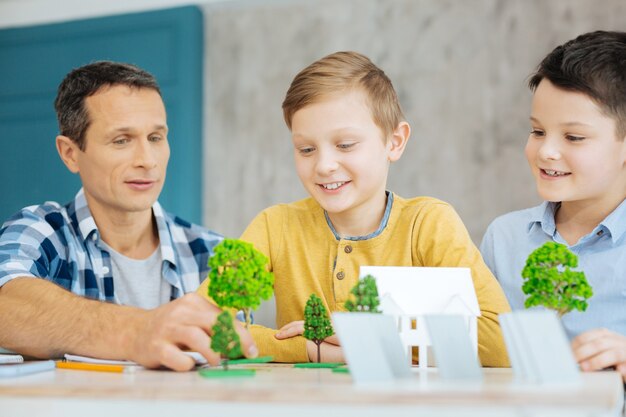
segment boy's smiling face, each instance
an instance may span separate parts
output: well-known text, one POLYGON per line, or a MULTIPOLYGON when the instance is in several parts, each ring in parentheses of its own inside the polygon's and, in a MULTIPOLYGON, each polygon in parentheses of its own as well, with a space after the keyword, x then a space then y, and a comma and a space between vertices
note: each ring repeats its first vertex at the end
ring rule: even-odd
POLYGON ((407 123, 402 122, 393 134, 388 139, 375 123, 365 93, 358 89, 326 97, 295 112, 292 121, 292 136, 297 173, 306 190, 328 213, 338 232, 342 233, 340 225, 357 221, 363 225, 363 230, 354 229, 345 233, 370 233, 371 225, 380 221, 386 202, 385 192, 389 163, 400 158, 410 130, 407 123))
POLYGON ((595 102, 588 96, 580 92, 564 90, 556 87, 549 80, 543 79, 538 86, 533 97, 531 116, 532 129, 526 147, 526 155, 537 184, 538 193, 544 200, 556 202, 580 202, 615 206, 621 202, 626 194, 626 141, 622 138, 616 138, 616 121, 604 114, 595 102))

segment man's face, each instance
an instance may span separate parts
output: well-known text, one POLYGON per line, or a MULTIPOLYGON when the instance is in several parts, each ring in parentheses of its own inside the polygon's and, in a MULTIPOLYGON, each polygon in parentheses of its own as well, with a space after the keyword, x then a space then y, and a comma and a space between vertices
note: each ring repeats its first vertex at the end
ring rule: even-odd
POLYGON ((91 122, 85 137, 85 151, 77 151, 76 164, 92 213, 106 212, 121 214, 148 211, 157 199, 164 184, 170 152, 167 137, 168 130, 164 105, 160 96, 156 91, 146 88, 131 88, 127 86, 111 86, 103 89, 85 100, 88 116, 91 122))
POLYGON ((605 201, 607 206, 614 206, 616 202, 621 202, 626 194, 626 141, 616 139, 616 123, 612 118, 604 114, 594 101, 583 93, 564 90, 555 86, 545 78, 539 84, 533 98, 531 113, 532 130, 526 146, 526 155, 533 174, 536 180, 538 192, 544 200, 556 202, 574 202, 593 203, 600 212, 605 201))

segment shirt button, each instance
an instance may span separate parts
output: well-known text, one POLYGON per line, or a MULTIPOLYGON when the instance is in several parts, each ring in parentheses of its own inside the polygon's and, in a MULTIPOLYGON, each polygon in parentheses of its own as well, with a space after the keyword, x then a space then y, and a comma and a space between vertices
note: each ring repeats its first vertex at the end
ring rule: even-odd
POLYGON ((602 236, 604 232, 605 231, 601 230, 597 232, 596 235, 598 236, 602 236))
POLYGON ((344 247, 345 254, 346 253, 351 253, 353 249, 352 246, 348 245, 344 247))
POLYGON ((336 274, 336 278, 339 280, 343 280, 345 276, 344 272, 342 271, 341 271, 336 274))
POLYGON ((108 267, 104 266, 102 269, 102 273, 105 275, 109 273, 109 271, 110 271, 108 267))
POLYGON ((92 236, 92 240, 95 241, 97 240, 97 235, 95 232, 92 236))

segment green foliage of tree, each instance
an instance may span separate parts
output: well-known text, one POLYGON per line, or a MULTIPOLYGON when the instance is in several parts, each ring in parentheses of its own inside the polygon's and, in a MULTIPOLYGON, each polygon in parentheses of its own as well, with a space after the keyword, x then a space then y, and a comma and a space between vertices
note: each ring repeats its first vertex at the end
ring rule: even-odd
POLYGON ((228 368, 228 360, 242 357, 243 353, 241 349, 240 339, 234 327, 233 319, 230 313, 225 311, 218 316, 215 324, 212 329, 213 331, 213 335, 211 341, 211 349, 220 354, 223 359, 222 362, 226 371, 228 368))
POLYGON ((356 285, 352 288, 350 292, 354 297, 354 301, 350 298, 345 304, 346 309, 351 312, 359 312, 380 313, 378 307, 380 304, 376 283, 376 279, 371 275, 367 275, 359 280, 356 285))
POLYGON ((216 246, 213 255, 208 262, 210 268, 208 294, 220 307, 232 308, 244 311, 246 327, 250 324, 250 311, 259 307, 262 299, 267 300, 273 295, 274 275, 267 270, 268 258, 255 249, 252 244, 236 239, 225 239, 216 246))
POLYGON ((311 294, 306 304, 304 312, 304 331, 303 336, 317 345, 317 362, 321 362, 320 346, 324 339, 335 334, 330 319, 321 299, 316 294, 311 294))
POLYGON ((560 317, 573 310, 585 311, 588 305, 587 301, 593 294, 592 288, 587 282, 584 272, 570 270, 578 266, 578 257, 568 249, 565 245, 550 241, 535 250, 529 255, 522 273, 524 280, 522 290, 528 296, 525 301, 525 308, 540 305, 556 311, 560 317))

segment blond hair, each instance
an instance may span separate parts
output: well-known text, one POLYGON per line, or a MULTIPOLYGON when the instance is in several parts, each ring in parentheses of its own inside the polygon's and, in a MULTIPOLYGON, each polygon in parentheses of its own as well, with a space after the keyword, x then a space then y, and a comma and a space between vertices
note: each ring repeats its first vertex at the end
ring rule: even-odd
POLYGON ((306 106, 316 102, 323 98, 334 94, 347 92, 357 89, 362 89, 366 94, 374 122, 382 131, 385 136, 390 135, 404 118, 396 93, 390 80, 383 71, 371 62, 369 58, 357 52, 346 51, 333 53, 311 64, 296 75, 287 92, 282 105, 284 117, 287 126, 291 130, 293 117, 296 112, 306 106))

